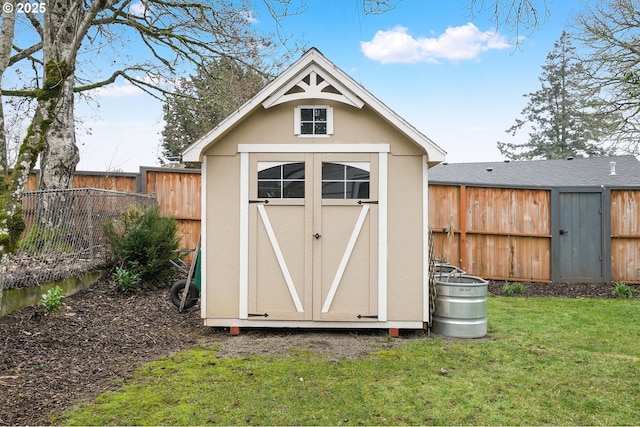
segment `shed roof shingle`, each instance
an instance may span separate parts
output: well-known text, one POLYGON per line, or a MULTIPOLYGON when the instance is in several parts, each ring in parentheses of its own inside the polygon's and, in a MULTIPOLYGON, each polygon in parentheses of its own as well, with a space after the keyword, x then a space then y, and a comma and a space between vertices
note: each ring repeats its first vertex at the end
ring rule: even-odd
POLYGON ((633 186, 640 186, 640 162, 632 155, 621 156, 581 158, 554 160, 470 163, 446 164, 440 164, 429 169, 429 181, 433 183, 444 183, 478 185, 529 187, 567 187, 612 186, 620 187, 633 186), (615 175, 611 174, 611 162, 615 162, 615 175))

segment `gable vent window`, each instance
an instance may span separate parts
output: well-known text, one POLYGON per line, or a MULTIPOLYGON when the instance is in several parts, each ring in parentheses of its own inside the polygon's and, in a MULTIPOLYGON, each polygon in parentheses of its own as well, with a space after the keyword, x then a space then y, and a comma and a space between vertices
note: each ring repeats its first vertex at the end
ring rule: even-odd
POLYGON ((333 109, 329 106, 299 106, 295 108, 294 121, 294 133, 299 136, 306 137, 325 137, 333 134, 333 109))

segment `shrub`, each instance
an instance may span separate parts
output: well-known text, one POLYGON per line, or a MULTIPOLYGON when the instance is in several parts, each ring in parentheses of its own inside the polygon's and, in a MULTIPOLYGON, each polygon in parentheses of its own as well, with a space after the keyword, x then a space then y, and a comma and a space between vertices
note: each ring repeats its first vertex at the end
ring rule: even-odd
POLYGON ((617 297, 622 298, 633 298, 637 294, 637 290, 623 282, 617 280, 614 284, 613 294, 617 297))
POLYGON ((132 292, 140 286, 142 282, 141 276, 139 272, 139 267, 132 266, 133 269, 129 270, 120 267, 116 267, 115 271, 113 272, 112 276, 116 284, 121 291, 127 293, 132 292))
POLYGON ((109 247, 120 268, 130 273, 138 274, 141 283, 159 284, 163 282, 173 274, 173 267, 170 261, 177 258, 175 251, 179 246, 180 239, 177 235, 177 223, 174 218, 161 216, 160 212, 158 207, 143 208, 132 206, 126 211, 122 213, 119 219, 105 223, 104 232, 109 247))
POLYGON ((524 293, 525 287, 521 282, 513 282, 515 283, 506 282, 504 285, 502 290, 503 294, 508 295, 518 294, 519 295, 524 293))
POLYGON ((46 312, 50 312, 59 313, 63 304, 64 306, 65 297, 63 289, 59 286, 55 286, 46 293, 42 295, 42 305, 45 311, 46 312))

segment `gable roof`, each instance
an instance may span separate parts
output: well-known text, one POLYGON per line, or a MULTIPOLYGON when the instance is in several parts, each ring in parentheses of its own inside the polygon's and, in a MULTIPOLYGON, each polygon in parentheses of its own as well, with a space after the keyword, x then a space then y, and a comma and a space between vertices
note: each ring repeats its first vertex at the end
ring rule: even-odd
POLYGON ((510 187, 566 187, 611 186, 619 187, 630 186, 640 186, 640 162, 632 155, 621 156, 582 158, 571 158, 560 160, 552 160, 501 162, 441 164, 429 170, 429 183, 439 183, 510 187), (615 168, 615 174, 611 174, 613 168, 615 168))
POLYGON ((445 161, 446 152, 440 147, 398 115, 330 61, 315 48, 311 48, 299 59, 248 101, 214 128, 186 149, 183 154, 183 162, 201 162, 203 152, 219 138, 228 132, 245 117, 260 107, 266 109, 288 101, 315 98, 334 100, 359 108, 367 105, 405 136, 424 149, 428 156, 430 166, 445 161))

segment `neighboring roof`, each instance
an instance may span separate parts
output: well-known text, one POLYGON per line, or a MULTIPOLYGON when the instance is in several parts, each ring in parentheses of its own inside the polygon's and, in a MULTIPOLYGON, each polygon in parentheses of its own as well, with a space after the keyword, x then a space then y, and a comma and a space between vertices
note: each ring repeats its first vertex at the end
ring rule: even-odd
POLYGON ((592 158, 570 158, 562 160, 516 161, 479 163, 441 164, 429 169, 429 183, 443 183, 475 185, 529 187, 576 187, 599 186, 640 186, 640 163, 633 155, 592 158), (615 168, 615 174, 612 174, 612 168, 615 168))
POLYGON ((219 138, 227 133, 246 116, 259 108, 268 108, 286 101, 314 98, 330 99, 360 108, 367 105, 403 134, 425 150, 429 158, 429 164, 434 165, 445 160, 446 152, 440 147, 399 116, 326 58, 315 48, 311 48, 298 60, 277 77, 250 100, 225 119, 216 127, 186 149, 183 154, 183 162, 201 162, 203 152, 219 138), (310 74, 314 75, 314 79, 306 80, 310 74), (316 80, 315 75, 321 76, 316 80))

